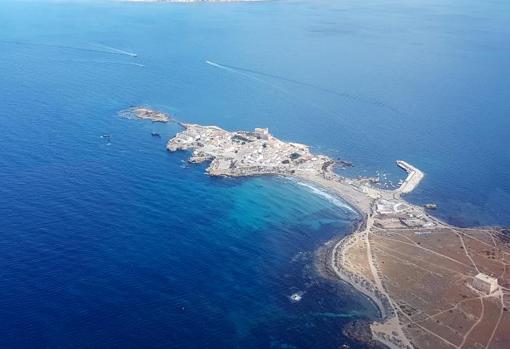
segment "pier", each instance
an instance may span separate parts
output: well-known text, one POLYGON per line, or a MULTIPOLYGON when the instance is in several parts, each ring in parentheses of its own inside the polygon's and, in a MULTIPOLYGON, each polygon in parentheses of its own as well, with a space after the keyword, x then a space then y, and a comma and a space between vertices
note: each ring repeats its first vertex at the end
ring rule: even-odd
POLYGON ((405 161, 401 160, 397 160, 396 163, 397 165, 408 173, 407 177, 402 184, 396 191, 402 194, 406 194, 412 192, 418 185, 424 177, 424 173, 418 169, 411 165, 405 161))

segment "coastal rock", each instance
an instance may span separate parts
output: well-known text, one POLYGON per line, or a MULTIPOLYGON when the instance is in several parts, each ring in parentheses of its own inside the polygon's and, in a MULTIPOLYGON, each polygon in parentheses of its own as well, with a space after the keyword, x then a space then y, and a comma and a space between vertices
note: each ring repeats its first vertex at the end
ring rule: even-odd
POLYGON ((133 118, 145 120, 149 120, 153 122, 159 122, 166 123, 171 120, 171 116, 165 113, 148 108, 144 107, 134 107, 121 111, 119 114, 120 116, 128 118, 133 118))
POLYGON ((387 349, 389 347, 373 339, 370 328, 370 322, 365 320, 357 320, 351 322, 344 327, 342 331, 344 335, 361 343, 363 343, 363 347, 369 349, 387 349))

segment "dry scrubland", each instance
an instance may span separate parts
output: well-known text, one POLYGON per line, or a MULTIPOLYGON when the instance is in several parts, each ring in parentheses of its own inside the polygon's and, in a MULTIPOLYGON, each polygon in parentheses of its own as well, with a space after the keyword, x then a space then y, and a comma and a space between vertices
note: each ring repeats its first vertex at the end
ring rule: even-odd
MULTIPOLYGON (((354 244, 344 251, 345 257, 342 267, 366 280, 370 283, 374 283, 375 276, 370 269, 366 246, 370 245, 372 262, 383 287, 395 309, 399 324, 412 347, 417 348, 488 348, 499 349, 508 348, 510 343, 510 273, 508 269, 510 265, 510 231, 499 229, 463 229, 440 224, 424 230, 423 227, 410 228, 403 225, 399 228, 387 229, 374 225, 367 234, 367 239, 356 239, 354 244), (489 295, 475 290, 472 286, 474 276, 480 272, 497 278, 500 285, 499 290, 489 295)), ((375 215, 379 221, 392 218, 375 215)))

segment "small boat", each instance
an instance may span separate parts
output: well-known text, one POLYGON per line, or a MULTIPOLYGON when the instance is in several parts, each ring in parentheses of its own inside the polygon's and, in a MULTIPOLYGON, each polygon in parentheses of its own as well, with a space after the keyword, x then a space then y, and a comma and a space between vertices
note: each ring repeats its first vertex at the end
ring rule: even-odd
POLYGON ((437 204, 433 203, 427 203, 429 204, 425 204, 424 207, 427 209, 433 210, 437 209, 437 204))

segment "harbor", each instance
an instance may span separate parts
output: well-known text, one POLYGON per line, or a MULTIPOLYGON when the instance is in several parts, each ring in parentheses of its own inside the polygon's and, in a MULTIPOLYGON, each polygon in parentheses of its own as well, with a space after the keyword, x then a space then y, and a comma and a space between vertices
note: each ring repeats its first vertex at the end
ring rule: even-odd
POLYGON ((401 160, 396 160, 396 164, 405 171, 406 171, 408 175, 401 185, 397 190, 398 192, 403 194, 407 194, 413 191, 419 184, 424 177, 424 173, 415 167, 405 161, 401 160))

